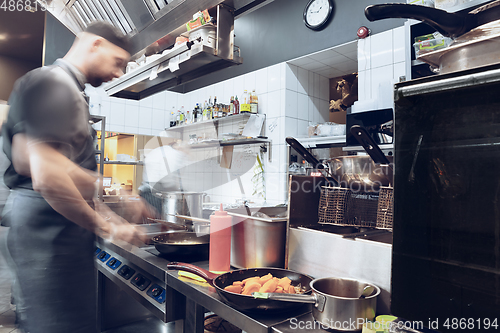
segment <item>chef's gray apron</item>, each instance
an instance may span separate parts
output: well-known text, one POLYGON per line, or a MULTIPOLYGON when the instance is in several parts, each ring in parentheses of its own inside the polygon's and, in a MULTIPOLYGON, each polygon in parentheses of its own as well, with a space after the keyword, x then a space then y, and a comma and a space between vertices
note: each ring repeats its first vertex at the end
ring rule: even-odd
POLYGON ((96 333, 96 279, 93 259, 95 235, 65 218, 53 210, 40 194, 31 190, 18 189, 13 191, 12 206, 8 217, 11 226, 7 239, 8 248, 14 262, 23 304, 21 318, 27 318, 21 321, 21 328, 30 333, 96 333))

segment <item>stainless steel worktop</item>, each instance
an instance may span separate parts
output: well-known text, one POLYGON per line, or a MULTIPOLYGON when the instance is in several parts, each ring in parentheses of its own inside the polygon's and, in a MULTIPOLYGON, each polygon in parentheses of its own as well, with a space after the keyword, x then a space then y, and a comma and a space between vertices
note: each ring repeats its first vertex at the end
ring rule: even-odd
MULTIPOLYGON (((111 242, 98 238, 96 246, 104 251, 107 251, 120 257, 125 261, 143 270, 156 279, 165 283, 164 288, 172 289, 185 296, 186 309, 184 318, 184 331, 189 333, 196 332, 203 332, 204 312, 213 312, 246 332, 256 333, 265 332, 296 332, 291 321, 297 318, 308 318, 312 320, 311 305, 306 304, 293 311, 285 313, 256 314, 242 313, 223 303, 213 287, 208 286, 208 284, 178 276, 178 271, 171 271, 167 270, 168 259, 155 255, 155 248, 150 246, 144 247, 139 247, 120 241, 111 242)), ((208 261, 204 260, 190 263, 208 269, 208 261)), ((97 266, 101 272, 105 270, 106 276, 110 277, 108 266, 101 264, 97 266)), ((134 288, 130 288, 129 293, 139 292, 134 288)), ((326 332, 320 328, 310 332, 326 332)), ((169 310, 167 305, 165 311, 168 315, 169 310)), ((169 318, 166 314, 163 318, 169 318)))

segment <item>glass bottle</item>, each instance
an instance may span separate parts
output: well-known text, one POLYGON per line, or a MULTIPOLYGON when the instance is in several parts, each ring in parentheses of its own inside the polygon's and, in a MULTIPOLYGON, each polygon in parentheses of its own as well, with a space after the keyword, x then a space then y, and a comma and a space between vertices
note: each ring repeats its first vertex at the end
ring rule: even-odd
POLYGON ((251 95, 250 99, 251 113, 256 114, 258 113, 258 98, 254 88, 251 94, 250 97, 251 95))
POLYGON ((229 106, 229 114, 233 114, 234 112, 234 96, 231 96, 229 106))
POLYGON ((169 123, 170 127, 172 127, 176 126, 176 113, 175 106, 172 106, 172 110, 171 108, 169 123))
POLYGON ((234 114, 239 114, 240 112, 239 102, 238 99, 237 95, 236 95, 234 103, 234 114))
POLYGON ((179 112, 180 112, 180 123, 181 125, 185 124, 186 115, 185 113, 184 106, 181 106, 181 108, 179 112))

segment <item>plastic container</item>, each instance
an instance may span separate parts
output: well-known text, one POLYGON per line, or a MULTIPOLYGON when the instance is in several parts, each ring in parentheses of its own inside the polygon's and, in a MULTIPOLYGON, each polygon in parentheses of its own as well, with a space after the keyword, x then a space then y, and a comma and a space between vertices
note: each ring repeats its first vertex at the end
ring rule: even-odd
POLYGON ((435 7, 435 3, 434 0, 406 0, 407 4, 419 5, 431 7, 435 7))
POLYGON ((230 271, 231 247, 232 225, 232 216, 229 216, 226 211, 223 211, 223 207, 220 203, 220 210, 214 212, 214 214, 210 216, 210 239, 209 262, 209 271, 216 273, 222 273, 230 271))
POLYGON ((417 37, 416 36, 413 46, 415 50, 415 54, 417 58, 422 55, 427 53, 448 47, 451 44, 452 40, 451 38, 445 37, 438 33, 431 34, 417 37))

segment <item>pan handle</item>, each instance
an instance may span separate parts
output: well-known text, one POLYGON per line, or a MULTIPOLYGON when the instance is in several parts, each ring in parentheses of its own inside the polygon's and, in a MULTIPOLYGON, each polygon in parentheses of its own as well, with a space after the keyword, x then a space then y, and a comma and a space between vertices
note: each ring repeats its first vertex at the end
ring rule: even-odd
POLYGON ((261 299, 270 299, 274 300, 292 302, 305 303, 309 303, 316 304, 318 301, 316 294, 309 295, 303 294, 293 294, 273 293, 269 293, 253 292, 252 295, 254 298, 261 299))
POLYGON ((171 262, 167 264, 167 269, 172 270, 180 270, 189 272, 199 276, 205 279, 212 286, 214 286, 213 281, 215 278, 219 276, 219 274, 212 273, 204 269, 194 265, 186 263, 178 262, 171 262))
POLYGON ((425 6, 395 3, 393 4, 380 4, 367 6, 365 10, 365 15, 368 20, 373 21, 390 18, 398 18, 415 19, 424 22, 434 28, 445 36, 452 37, 458 36, 470 30, 466 22, 469 14, 452 13, 442 10, 425 6))
POLYGON ((358 125, 353 125, 350 130, 351 133, 363 147, 376 164, 390 165, 389 161, 380 148, 374 141, 367 132, 366 129, 358 125))

